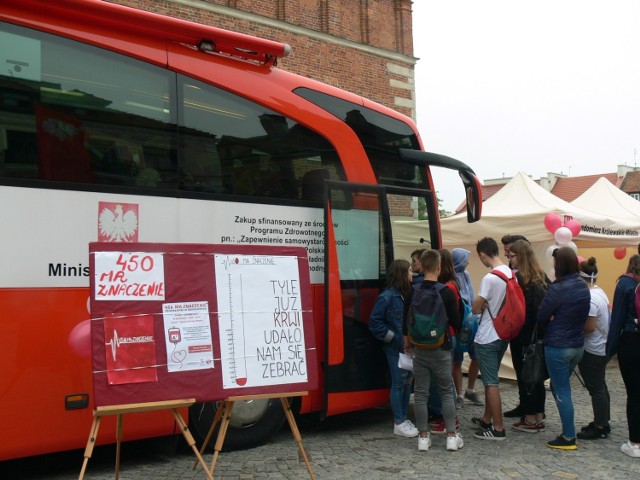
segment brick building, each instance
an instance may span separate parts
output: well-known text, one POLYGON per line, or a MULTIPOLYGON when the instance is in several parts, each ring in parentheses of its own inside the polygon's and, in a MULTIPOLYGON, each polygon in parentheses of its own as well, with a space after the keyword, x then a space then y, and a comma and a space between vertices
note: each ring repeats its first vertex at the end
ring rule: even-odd
POLYGON ((312 78, 373 100, 415 119, 414 68, 416 60, 413 56, 411 0, 150 0, 111 0, 115 3, 286 43, 292 46, 292 53, 279 61, 279 68, 312 78))

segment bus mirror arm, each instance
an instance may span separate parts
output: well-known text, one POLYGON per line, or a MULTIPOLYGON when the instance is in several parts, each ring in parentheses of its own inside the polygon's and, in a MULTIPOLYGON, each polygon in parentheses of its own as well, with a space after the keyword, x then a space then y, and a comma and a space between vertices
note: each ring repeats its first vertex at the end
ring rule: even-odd
POLYGON ((406 149, 400 148, 399 153, 400 159, 405 162, 411 164, 424 168, 433 166, 445 168, 457 171, 464 185, 465 191, 467 218, 470 223, 478 221, 481 217, 482 201, 482 189, 480 183, 473 170, 466 164, 456 159, 444 155, 412 149, 406 149))

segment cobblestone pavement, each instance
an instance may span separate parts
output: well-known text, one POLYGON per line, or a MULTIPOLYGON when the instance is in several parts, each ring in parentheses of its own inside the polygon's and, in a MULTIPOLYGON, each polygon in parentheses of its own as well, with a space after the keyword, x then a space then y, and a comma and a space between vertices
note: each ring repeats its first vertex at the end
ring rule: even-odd
MULTIPOLYGON (((459 411, 460 429, 465 441, 464 448, 456 452, 446 452, 444 435, 432 436, 433 444, 429 452, 417 452, 417 439, 399 438, 393 435, 390 411, 387 407, 333 417, 323 422, 302 418, 298 422, 304 446, 318 479, 415 479, 419 478, 474 479, 640 479, 640 460, 623 455, 618 448, 628 439, 625 411, 625 394, 617 363, 613 361, 609 365, 607 375, 612 401, 612 432, 609 438, 593 441, 579 441, 577 451, 552 450, 546 447, 545 442, 560 434, 561 428, 556 406, 549 392, 547 398, 546 432, 533 434, 511 430, 511 419, 506 419, 507 439, 501 442, 473 439, 474 428, 470 417, 481 415, 483 408, 467 404, 459 411)), ((214 474, 216 479, 309 479, 305 464, 299 457, 297 445, 286 425, 278 436, 268 445, 243 451, 221 453, 214 474)), ((120 478, 126 480, 202 479, 206 478, 200 467, 193 471, 194 456, 180 437, 123 444, 120 478)), ((83 450, 0 463, 0 477, 4 480, 25 479, 76 480, 81 469, 83 450)), ((97 447, 89 463, 85 479, 90 480, 114 479, 114 447, 97 447)), ((577 429, 593 419, 589 395, 574 375, 572 381, 577 429)), ((504 410, 512 408, 517 404, 517 388, 514 382, 504 381, 501 387, 504 410)), ((211 454, 207 453, 204 458, 208 464, 211 460, 211 454)), ((6 432, 3 441, 11 441, 6 432)))

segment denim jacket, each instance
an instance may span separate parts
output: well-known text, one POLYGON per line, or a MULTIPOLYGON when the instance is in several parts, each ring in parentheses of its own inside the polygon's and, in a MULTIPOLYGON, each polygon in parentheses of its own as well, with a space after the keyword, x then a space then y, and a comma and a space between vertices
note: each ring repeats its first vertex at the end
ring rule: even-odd
POLYGON ((375 338, 384 342, 384 349, 396 352, 402 352, 404 348, 403 333, 403 307, 404 303, 400 291, 393 286, 383 291, 377 298, 369 319, 369 329, 375 338))
POLYGON ((564 276, 551 283, 540 305, 537 316, 538 323, 544 327, 544 342, 545 346, 565 348, 574 348, 584 346, 584 326, 590 310, 590 294, 589 287, 576 273, 564 276))

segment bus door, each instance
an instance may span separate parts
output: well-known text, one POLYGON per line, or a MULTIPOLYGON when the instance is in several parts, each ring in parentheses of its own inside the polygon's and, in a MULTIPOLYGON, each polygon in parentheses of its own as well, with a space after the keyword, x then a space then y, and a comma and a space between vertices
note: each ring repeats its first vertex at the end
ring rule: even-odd
POLYGON ((398 187, 367 185, 330 181, 325 183, 325 342, 324 372, 326 416, 380 405, 388 401, 390 381, 386 359, 381 342, 373 337, 368 328, 369 317, 377 297, 385 286, 386 268, 395 257, 410 260, 410 253, 417 248, 430 248, 430 242, 438 242, 437 227, 436 220, 416 220, 415 209, 417 204, 427 205, 424 211, 436 211, 424 191, 398 187), (424 198, 426 202, 417 202, 418 197, 424 198))

